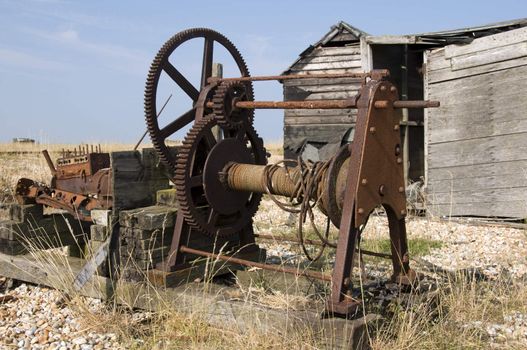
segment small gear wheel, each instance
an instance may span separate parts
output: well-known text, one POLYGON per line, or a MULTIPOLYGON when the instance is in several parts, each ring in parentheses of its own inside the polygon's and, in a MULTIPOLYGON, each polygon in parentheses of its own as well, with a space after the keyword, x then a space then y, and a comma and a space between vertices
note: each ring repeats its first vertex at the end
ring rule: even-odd
POLYGON ((228 82, 224 82, 217 88, 212 100, 213 100, 213 112, 218 121, 218 125, 230 128, 238 128, 242 127, 244 123, 252 123, 254 111, 250 109, 243 109, 237 108, 233 105, 239 101, 247 101, 252 100, 252 91, 245 82, 229 81, 228 82))
POLYGON ((195 122, 193 126, 188 132, 178 153, 174 182, 180 209, 189 225, 212 237, 228 237, 239 232, 250 223, 258 208, 262 195, 258 193, 230 190, 223 185, 219 176, 229 163, 238 163, 263 165, 267 163, 266 153, 262 140, 250 124, 237 129, 231 129, 222 127, 223 139, 217 139, 212 131, 219 121, 211 114, 195 122))

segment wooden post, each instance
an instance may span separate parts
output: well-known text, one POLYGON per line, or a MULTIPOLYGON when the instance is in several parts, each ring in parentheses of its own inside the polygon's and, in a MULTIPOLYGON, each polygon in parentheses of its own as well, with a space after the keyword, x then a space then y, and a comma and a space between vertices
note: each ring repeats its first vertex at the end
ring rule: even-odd
MULTIPOLYGON (((212 77, 221 78, 223 78, 223 65, 220 63, 213 63, 212 68, 212 77)), ((218 126, 214 126, 212 130, 212 133, 218 141, 221 137, 221 130, 218 126)))
MULTIPOLYGON (((403 164, 405 184, 408 183, 409 165, 409 144, 410 146, 409 139, 409 114, 408 109, 404 108, 402 111, 402 124, 401 130, 403 134, 403 164)), ((404 43, 403 48, 404 46, 403 61, 401 67, 402 74, 401 89, 401 100, 408 100, 408 45, 404 43)))

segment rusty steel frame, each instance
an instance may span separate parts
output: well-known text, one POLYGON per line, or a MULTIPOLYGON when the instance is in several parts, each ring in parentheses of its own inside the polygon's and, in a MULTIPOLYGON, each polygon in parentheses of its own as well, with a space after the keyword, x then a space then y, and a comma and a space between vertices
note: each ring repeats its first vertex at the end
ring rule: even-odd
MULTIPOLYGON (((384 206, 388 220, 391 244, 391 255, 373 252, 377 256, 390 257, 393 265, 392 281, 412 284, 416 274, 410 269, 405 225, 406 203, 401 140, 399 129, 402 108, 419 108, 438 107, 437 101, 399 101, 396 87, 387 81, 389 70, 376 70, 366 73, 282 75, 251 77, 241 55, 227 38, 213 30, 200 28, 178 33, 163 46, 152 63, 145 90, 145 114, 152 141, 161 158, 173 171, 180 204, 168 259, 155 267, 168 272, 186 268, 192 259, 185 256, 200 256, 289 273, 304 275, 297 270, 289 270, 279 267, 220 254, 216 250, 216 244, 189 246, 199 234, 231 243, 245 251, 254 252, 255 236, 252 227, 252 207, 248 208, 243 192, 255 197, 261 196, 263 179, 275 175, 272 191, 277 195, 288 195, 296 187, 287 182, 280 170, 270 173, 261 169, 267 162, 251 161, 250 152, 258 154, 263 148, 252 125, 252 113, 240 113, 244 109, 358 109, 353 142, 340 150, 315 178, 319 189, 329 189, 335 193, 327 198, 322 195, 321 207, 339 230, 335 265, 331 276, 317 276, 331 283, 331 294, 327 303, 327 311, 332 314, 347 315, 354 313, 360 304, 352 298, 352 272, 357 243, 362 228, 372 210, 379 205, 384 206), (252 81, 283 81, 299 79, 342 79, 357 79, 361 86, 358 94, 347 99, 307 101, 253 101, 252 81), (156 116, 156 96, 159 77, 163 69, 192 100, 192 108, 160 130, 156 116), (205 38, 200 89, 196 88, 167 61, 179 44, 198 37, 205 38), (211 78, 214 41, 226 47, 238 66, 241 76, 234 78, 211 78), (175 159, 167 150, 165 139, 190 123, 194 124, 184 140, 184 150, 175 159), (213 125, 223 128, 223 139, 214 140, 213 125), (251 145, 247 147, 247 135, 252 135, 251 145), (229 198, 223 202, 217 200, 224 197, 229 198), (218 220, 221 214, 226 220, 218 220)), ((309 272, 312 278, 320 274, 309 272)))
MULTIPOLYGON (((353 314, 361 304, 351 297, 352 293, 351 280, 355 253, 359 253, 392 259, 393 269, 392 281, 410 285, 415 279, 415 273, 410 269, 405 225, 406 205, 404 177, 402 168, 401 141, 398 126, 401 120, 400 108, 421 108, 436 107, 440 104, 436 101, 399 101, 396 88, 381 76, 379 80, 371 80, 364 84, 357 96, 344 100, 306 101, 233 101, 233 107, 253 109, 264 108, 354 108, 358 109, 355 135, 353 141, 348 147, 350 156, 344 174, 346 179, 342 194, 336 197, 341 198, 341 212, 335 264, 331 277, 311 271, 302 271, 280 267, 187 247, 184 243, 191 229, 179 213, 168 261, 157 267, 166 271, 172 271, 182 265, 182 255, 191 254, 231 262, 242 265, 312 277, 331 282, 331 294, 327 303, 327 311, 332 314, 343 315, 353 314), (391 254, 386 254, 361 250, 356 248, 361 225, 365 224, 370 212, 378 205, 384 206, 387 215, 391 242, 391 254), (393 150, 391 154, 386 150, 393 150)), ((224 178, 223 184, 232 190, 259 193, 263 192, 262 182, 263 166, 240 163, 231 163, 217 175, 224 178)), ((274 195, 290 195, 293 188, 292 179, 280 179, 296 173, 292 169, 287 175, 278 170, 274 195)), ((252 236, 252 243, 255 237, 267 238, 267 237, 250 232, 244 235, 252 236)), ((212 106, 207 100, 202 99, 203 109, 212 106)), ((262 81, 277 77, 260 77, 262 81)), ((214 79, 211 84, 218 84, 218 80, 214 79)), ((306 244, 314 243, 303 240, 306 244)))
MULTIPOLYGON (((398 126, 401 120, 400 108, 416 108, 435 107, 439 103, 435 101, 398 101, 397 89, 385 80, 372 80, 363 86, 356 97, 348 100, 348 104, 340 105, 332 101, 317 101, 313 106, 311 101, 302 101, 272 102, 264 107, 299 107, 318 108, 325 106, 346 108, 353 107, 358 109, 356 128, 353 142, 348 146, 351 155, 347 168, 345 193, 335 197, 343 199, 336 255, 336 260, 332 278, 332 292, 327 304, 327 312, 344 315, 353 313, 360 304, 351 298, 352 292, 351 276, 361 225, 365 224, 370 212, 378 205, 384 205, 388 218, 392 253, 390 257, 392 261, 393 271, 392 280, 400 283, 411 284, 415 278, 415 273, 410 269, 404 218, 406 211, 405 187, 401 151, 401 141, 398 126)), ((228 179, 223 183, 233 190, 262 192, 261 186, 263 182, 262 167, 248 164, 230 164, 225 171, 228 179)), ((275 187, 275 194, 289 196, 293 187, 293 180, 285 181, 278 176, 276 183, 285 185, 275 187)), ((253 102, 252 107, 262 107, 265 102, 253 102)), ((250 107, 250 102, 243 102, 243 107, 250 107)), ((321 181, 328 181, 328 178, 321 177, 321 181)), ((296 170, 292 170, 293 178, 296 170)))

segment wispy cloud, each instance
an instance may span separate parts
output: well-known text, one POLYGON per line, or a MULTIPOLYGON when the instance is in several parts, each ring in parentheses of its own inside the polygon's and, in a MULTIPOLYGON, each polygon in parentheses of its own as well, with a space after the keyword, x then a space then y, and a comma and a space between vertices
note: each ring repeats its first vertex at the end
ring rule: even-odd
POLYGON ((11 49, 0 48, 0 64, 8 66, 21 68, 26 69, 44 70, 51 71, 63 71, 68 69, 69 67, 63 63, 54 60, 50 60, 33 54, 19 51, 11 49))
POLYGON ((16 11, 17 15, 32 18, 39 21, 44 19, 50 21, 60 23, 64 23, 78 27, 94 29, 137 33, 151 30, 156 24, 147 24, 139 19, 131 20, 122 16, 117 16, 101 12, 96 14, 91 14, 81 10, 79 4, 68 0, 39 0, 13 1, 0 0, 0 4, 4 1, 4 3, 16 11))
POLYGON ((144 74, 144 67, 149 64, 150 56, 141 51, 118 45, 91 41, 83 39, 78 31, 73 29, 68 29, 59 31, 51 32, 39 30, 29 29, 27 30, 40 38, 45 39, 62 46, 67 49, 72 50, 90 57, 96 58, 107 67, 130 73, 134 73, 140 69, 141 74, 144 74))

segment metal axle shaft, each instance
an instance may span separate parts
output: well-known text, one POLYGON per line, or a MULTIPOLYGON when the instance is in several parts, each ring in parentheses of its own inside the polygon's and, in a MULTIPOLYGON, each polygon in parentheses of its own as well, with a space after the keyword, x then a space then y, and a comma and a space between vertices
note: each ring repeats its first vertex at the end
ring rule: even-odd
MULTIPOLYGON (((357 104, 355 98, 349 98, 351 99, 327 100, 282 101, 233 101, 233 108, 248 109, 342 109, 357 108, 357 104)), ((439 107, 439 101, 400 100, 393 102, 393 108, 418 108, 439 107)), ((374 107, 380 109, 390 107, 390 101, 385 100, 375 101, 374 107)), ((213 108, 213 102, 207 102, 206 105, 209 108, 213 108)))
POLYGON ((256 262, 225 255, 212 253, 187 247, 182 245, 179 250, 184 253, 207 257, 207 258, 216 259, 246 266, 261 268, 261 269, 292 274, 299 276, 303 276, 317 279, 325 281, 331 281, 331 277, 330 275, 319 272, 279 266, 256 262))

